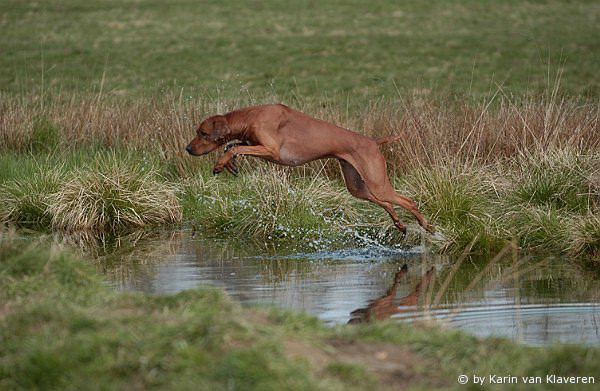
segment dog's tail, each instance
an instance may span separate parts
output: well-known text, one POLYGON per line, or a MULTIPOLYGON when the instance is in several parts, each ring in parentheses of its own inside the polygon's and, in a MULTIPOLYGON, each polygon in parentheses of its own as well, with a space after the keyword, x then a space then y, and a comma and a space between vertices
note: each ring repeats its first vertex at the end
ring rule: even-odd
POLYGON ((403 136, 399 135, 390 135, 392 136, 387 136, 379 138, 374 139, 378 146, 379 145, 388 144, 386 143, 393 142, 398 140, 403 136))

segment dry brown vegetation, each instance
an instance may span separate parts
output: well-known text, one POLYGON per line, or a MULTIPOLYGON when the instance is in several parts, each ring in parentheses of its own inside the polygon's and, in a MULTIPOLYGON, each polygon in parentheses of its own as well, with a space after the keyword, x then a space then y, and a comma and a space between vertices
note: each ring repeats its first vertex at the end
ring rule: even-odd
MULTIPOLYGON (((351 113, 338 106, 319 107, 308 105, 297 108, 311 115, 370 136, 403 134, 402 141, 384 147, 391 173, 397 174, 409 168, 475 161, 480 164, 487 164, 511 157, 558 148, 569 148, 581 152, 598 150, 600 146, 599 106, 593 102, 581 102, 552 95, 515 103, 505 97, 470 104, 451 101, 412 98, 375 102, 351 113)), ((184 152, 184 147, 194 135, 194 129, 205 116, 229 111, 239 107, 258 103, 251 99, 227 102, 171 97, 160 100, 143 100, 123 102, 105 99, 71 99, 62 96, 51 99, 27 98, 18 99, 4 98, 0 104, 0 149, 25 150, 31 145, 36 123, 42 119, 56 128, 62 144, 68 147, 96 143, 109 147, 120 145, 147 149, 175 162, 182 176, 197 163, 184 152)), ((273 97, 260 102, 278 101, 273 97)))

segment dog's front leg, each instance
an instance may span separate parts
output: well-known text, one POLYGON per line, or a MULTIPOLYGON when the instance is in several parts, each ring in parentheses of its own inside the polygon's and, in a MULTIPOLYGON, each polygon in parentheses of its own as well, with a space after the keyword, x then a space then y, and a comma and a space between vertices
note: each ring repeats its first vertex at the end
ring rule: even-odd
POLYGON ((236 146, 242 145, 246 145, 245 141, 236 143, 228 144, 224 149, 224 154, 220 156, 218 160, 213 168, 213 173, 214 175, 218 174, 223 171, 222 167, 219 171, 219 165, 222 164, 231 174, 236 175, 240 172, 235 162, 235 154, 228 158, 225 156, 230 149, 236 146))
POLYGON ((221 155, 215 164, 213 168, 213 175, 216 175, 222 172, 226 168, 231 174, 236 175, 240 172, 235 162, 235 156, 230 155, 225 153, 225 154, 221 155))
POLYGON ((218 174, 224 170, 224 169, 235 156, 240 155, 245 155, 261 157, 267 157, 273 159, 273 153, 268 150, 268 149, 261 145, 250 146, 240 145, 235 145, 222 155, 220 157, 215 165, 213 169, 213 174, 218 174))

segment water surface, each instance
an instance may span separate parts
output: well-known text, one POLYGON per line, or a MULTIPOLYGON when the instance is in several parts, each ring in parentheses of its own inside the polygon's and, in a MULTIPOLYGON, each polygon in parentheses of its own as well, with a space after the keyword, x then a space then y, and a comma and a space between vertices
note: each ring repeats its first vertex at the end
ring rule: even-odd
POLYGON ((310 313, 330 324, 355 323, 390 318, 400 321, 435 320, 480 336, 501 336, 536 346, 557 342, 599 345, 600 295, 600 282, 597 274, 586 271, 563 258, 517 256, 509 251, 502 257, 468 257, 463 259, 428 254, 421 248, 405 249, 372 245, 334 251, 306 252, 256 249, 246 243, 220 242, 192 238, 188 233, 175 233, 166 238, 155 238, 137 241, 132 245, 102 258, 101 266, 110 284, 121 291, 138 291, 150 293, 172 293, 191 288, 208 285, 221 287, 243 304, 266 304, 310 313))

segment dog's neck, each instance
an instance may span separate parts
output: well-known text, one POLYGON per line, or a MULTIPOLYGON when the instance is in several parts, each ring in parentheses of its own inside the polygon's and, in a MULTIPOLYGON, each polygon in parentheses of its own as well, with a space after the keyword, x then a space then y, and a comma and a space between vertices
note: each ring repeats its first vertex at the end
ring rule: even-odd
POLYGON ((241 118, 237 115, 231 115, 234 113, 225 114, 229 128, 229 132, 226 137, 227 141, 235 140, 236 139, 242 141, 250 141, 249 129, 248 122, 241 118))

